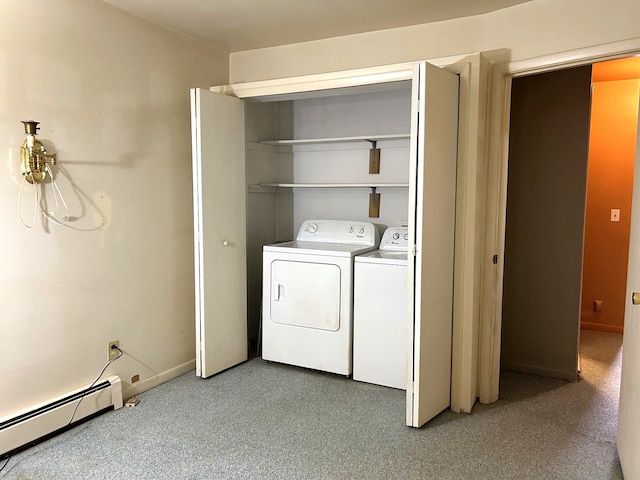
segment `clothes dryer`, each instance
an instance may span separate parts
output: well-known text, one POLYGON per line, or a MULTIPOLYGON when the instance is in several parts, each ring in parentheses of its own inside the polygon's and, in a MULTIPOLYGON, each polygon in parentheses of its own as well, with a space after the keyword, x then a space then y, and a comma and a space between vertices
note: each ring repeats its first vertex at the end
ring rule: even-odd
POLYGON ((407 366, 407 262, 408 227, 392 227, 385 231, 380 244, 381 249, 355 257, 354 269, 354 310, 353 355, 353 379, 360 381, 406 390, 407 366))
POLYGON ((353 262, 355 256, 376 249, 379 243, 379 235, 375 226, 366 222, 327 220, 309 220, 302 224, 295 241, 263 246, 263 298, 262 357, 266 360, 315 369, 350 376, 352 372, 353 284, 353 262))

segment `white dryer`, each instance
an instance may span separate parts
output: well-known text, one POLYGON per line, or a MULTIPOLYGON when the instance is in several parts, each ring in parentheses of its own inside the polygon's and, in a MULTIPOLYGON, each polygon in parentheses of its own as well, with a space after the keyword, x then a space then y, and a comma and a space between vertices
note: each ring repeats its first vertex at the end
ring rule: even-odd
POLYGON ((379 235, 375 225, 366 222, 325 220, 309 220, 302 224, 295 241, 271 245, 263 247, 263 301, 262 358, 267 360, 350 376, 352 373, 353 283, 353 260, 355 256, 376 249, 379 243, 379 235))
POLYGON ((353 349, 353 378, 356 380, 406 390, 407 366, 407 259, 408 231, 407 227, 392 227, 385 231, 380 244, 381 249, 355 257, 354 274, 354 326, 353 349))

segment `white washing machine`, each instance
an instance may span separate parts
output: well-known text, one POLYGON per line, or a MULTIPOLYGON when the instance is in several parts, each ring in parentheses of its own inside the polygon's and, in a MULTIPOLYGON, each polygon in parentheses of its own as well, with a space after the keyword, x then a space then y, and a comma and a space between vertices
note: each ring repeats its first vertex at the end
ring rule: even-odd
POLYGON ((323 220, 311 220, 303 222, 295 241, 271 245, 263 247, 263 300, 262 357, 266 360, 335 373, 347 376, 352 375, 353 281, 353 260, 355 256, 376 249, 379 243, 379 233, 373 224, 364 222, 323 220))
POLYGON ((356 380, 406 390, 407 364, 407 260, 408 227, 391 227, 385 231, 380 244, 381 249, 355 257, 354 269, 354 319, 353 354, 353 378, 356 380))

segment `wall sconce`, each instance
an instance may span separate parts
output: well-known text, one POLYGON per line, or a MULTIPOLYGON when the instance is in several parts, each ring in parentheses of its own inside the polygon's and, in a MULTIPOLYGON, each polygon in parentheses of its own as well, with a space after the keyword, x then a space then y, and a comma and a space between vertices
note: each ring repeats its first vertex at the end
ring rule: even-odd
POLYGON ((48 154, 43 144, 36 138, 39 122, 31 121, 22 121, 27 137, 21 147, 21 168, 22 174, 28 182, 32 184, 43 182, 47 175, 48 165, 56 165, 56 153, 48 154))
POLYGON ((42 143, 36 138, 39 122, 31 121, 22 121, 27 136, 20 149, 21 163, 21 170, 23 178, 18 195, 17 204, 17 213, 22 223, 29 228, 34 226, 37 214, 39 211, 47 221, 57 225, 66 225, 69 219, 69 208, 55 180, 51 166, 56 165, 56 153, 49 154, 42 143), (22 197, 25 181, 34 186, 33 207, 30 222, 26 222, 23 218, 21 210, 22 197), (60 210, 60 206, 64 208, 65 215, 61 220, 55 216, 60 210), (54 206, 52 211, 48 206, 47 196, 51 199, 54 206), (46 194, 45 187, 46 183, 50 183, 50 193, 46 194), (44 182, 48 175, 51 182, 44 182))

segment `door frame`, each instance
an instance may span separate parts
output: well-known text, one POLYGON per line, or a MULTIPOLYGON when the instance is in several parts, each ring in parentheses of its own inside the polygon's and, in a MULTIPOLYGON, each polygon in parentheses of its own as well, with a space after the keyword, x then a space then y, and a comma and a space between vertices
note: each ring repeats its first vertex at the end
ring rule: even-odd
MULTIPOLYGON (((458 154, 458 172, 456 200, 456 213, 453 334, 452 349, 451 410, 457 412, 470 412, 477 398, 478 364, 478 339, 480 294, 476 286, 480 278, 479 244, 484 226, 484 216, 475 206, 486 197, 476 172, 483 170, 486 156, 485 149, 480 140, 484 138, 486 115, 485 107, 488 84, 488 63, 481 54, 476 53, 422 60, 460 75, 458 154)), ((351 88, 355 91, 365 91, 376 84, 413 79, 414 61, 389 65, 271 80, 258 81, 211 87, 212 92, 258 101, 265 97, 278 96, 279 100, 287 100, 302 92, 313 92, 338 88, 351 88)))
POLYGON ((636 55, 640 52, 640 37, 633 39, 605 44, 517 62, 506 62, 494 65, 492 73, 490 95, 488 137, 488 156, 495 160, 488 163, 485 240, 483 254, 483 259, 498 258, 494 268, 484 269, 481 285, 480 352, 478 387, 480 403, 491 403, 499 398, 499 385, 504 263, 506 223, 508 157, 509 141, 509 122, 511 107, 511 86, 513 78, 528 75, 553 71, 636 55))

